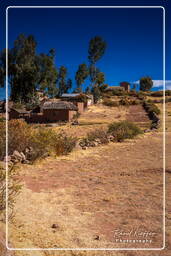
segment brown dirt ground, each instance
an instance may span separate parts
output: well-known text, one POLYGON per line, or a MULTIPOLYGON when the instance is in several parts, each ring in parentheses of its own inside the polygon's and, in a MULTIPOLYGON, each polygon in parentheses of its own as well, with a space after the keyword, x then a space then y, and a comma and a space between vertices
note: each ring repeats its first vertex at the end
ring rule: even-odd
MULTIPOLYGON (((106 248, 129 247, 162 247, 162 217, 163 185, 163 154, 162 145, 163 137, 162 132, 153 132, 139 137, 133 140, 122 143, 111 143, 107 145, 89 149, 85 151, 76 150, 66 157, 50 158, 37 163, 32 166, 26 165, 21 167, 20 174, 23 185, 22 192, 18 197, 16 203, 16 214, 14 220, 9 226, 9 230, 10 240, 15 247, 39 247, 44 248, 53 247, 57 248, 61 247, 66 248, 83 248, 87 247, 96 248, 102 247, 106 248), (116 229, 124 232, 149 231, 154 232, 151 243, 142 244, 136 243, 123 244, 115 241, 116 238, 134 239, 136 235, 128 234, 115 234, 116 229), (50 228, 54 222, 58 227, 55 229, 50 228), (99 240, 95 239, 99 235, 99 240)), ((171 204, 168 200, 166 220, 167 228, 167 249, 160 251, 60 251, 16 251, 15 256, 55 256, 59 255, 68 256, 94 256, 98 255, 131 256, 170 256, 169 251, 171 248, 171 236, 169 232, 171 228, 171 216, 170 214, 171 204)), ((166 162, 167 170, 166 174, 167 198, 171 197, 171 191, 168 190, 168 184, 171 180, 171 157, 170 145, 171 133, 167 131, 166 150, 166 162)), ((137 122, 141 121, 136 119, 137 122)))

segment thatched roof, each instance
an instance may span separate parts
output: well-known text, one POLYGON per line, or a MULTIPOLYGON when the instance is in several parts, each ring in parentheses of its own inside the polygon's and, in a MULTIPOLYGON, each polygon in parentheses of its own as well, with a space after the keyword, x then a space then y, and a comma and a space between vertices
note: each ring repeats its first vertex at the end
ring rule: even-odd
POLYGON ((14 110, 15 111, 21 114, 28 114, 32 111, 28 111, 25 109, 11 108, 10 111, 14 110))
POLYGON ((124 90, 124 88, 120 86, 110 86, 106 88, 105 91, 109 91, 118 90, 124 90))
POLYGON ((64 110, 68 109, 66 110, 72 110, 77 111, 78 109, 73 103, 64 101, 55 101, 57 102, 53 101, 55 102, 51 101, 47 101, 49 102, 45 102, 43 105, 43 109, 53 109, 64 110))

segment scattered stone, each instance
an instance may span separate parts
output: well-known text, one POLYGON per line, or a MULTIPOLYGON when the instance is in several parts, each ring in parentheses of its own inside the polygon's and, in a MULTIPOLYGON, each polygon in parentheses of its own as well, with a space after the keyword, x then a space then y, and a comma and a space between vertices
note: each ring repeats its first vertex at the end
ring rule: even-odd
POLYGON ((5 156, 4 158, 4 162, 10 162, 11 160, 11 156, 5 156))
POLYGON ((79 124, 78 120, 74 120, 71 124, 72 125, 79 125, 79 124))
POLYGON ((98 236, 97 234, 94 238, 94 240, 100 240, 99 234, 98 236))
POLYGON ((151 131, 150 129, 146 129, 145 128, 144 133, 147 133, 151 131))
POLYGON ((50 227, 54 229, 56 229, 60 227, 56 224, 54 224, 50 227))

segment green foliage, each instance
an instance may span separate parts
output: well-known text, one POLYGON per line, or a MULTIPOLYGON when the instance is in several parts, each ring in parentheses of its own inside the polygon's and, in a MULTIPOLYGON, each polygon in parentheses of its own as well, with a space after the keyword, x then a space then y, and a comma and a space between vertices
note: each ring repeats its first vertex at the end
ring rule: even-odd
POLYGON ((98 72, 96 78, 96 82, 98 86, 102 85, 103 84, 105 80, 105 76, 103 72, 98 72))
POLYGON ((56 155, 66 155, 72 151, 76 145, 77 140, 76 138, 72 136, 68 136, 64 133, 61 133, 57 135, 53 143, 53 145, 56 155))
POLYGON ((130 102, 128 97, 123 97, 119 102, 120 105, 125 105, 126 106, 130 105, 130 102))
POLYGON ((126 91, 117 89, 113 89, 111 92, 112 95, 115 96, 123 96, 128 94, 126 91))
MULTIPOLYGON (((14 47, 12 49, 8 49, 8 80, 11 86, 11 98, 13 101, 28 102, 33 95, 35 94, 36 88, 40 88, 44 90, 48 90, 48 94, 53 94, 56 89, 57 70, 54 64, 54 52, 52 49, 48 54, 44 54, 36 55, 36 48, 37 44, 32 34, 27 37, 22 34, 17 37, 14 43, 14 47)), ((3 50, 0 55, 0 83, 2 87, 4 85, 5 75, 4 77, 5 71, 5 50, 3 50)))
POLYGON ((84 64, 80 64, 76 73, 75 79, 77 84, 77 88, 81 89, 79 90, 82 91, 81 85, 83 84, 85 80, 88 76, 89 75, 89 71, 87 65, 83 63, 84 64))
POLYGON ((28 110, 32 110, 38 106, 39 106, 40 102, 39 98, 37 94, 33 95, 32 97, 30 97, 29 101, 26 105, 26 109, 28 110))
MULTIPOLYGON (((152 92, 151 91, 150 96, 155 97, 163 97, 164 92, 162 91, 154 91, 156 92, 152 92)), ((165 94, 166 96, 166 91, 165 94)))
POLYGON ((108 133, 114 136, 115 140, 119 142, 124 141, 126 139, 131 139, 137 135, 142 133, 141 129, 134 124, 134 123, 127 121, 122 121, 120 122, 115 122, 109 125, 108 129, 108 133))
POLYGON ((152 77, 150 77, 146 76, 148 77, 142 77, 140 80, 140 90, 143 91, 148 91, 152 88, 153 84, 153 82, 151 78, 152 77))
POLYGON ((63 95, 62 94, 67 92, 68 89, 67 88, 66 80, 67 72, 67 68, 63 66, 61 66, 59 70, 58 83, 59 91, 59 95, 63 95))
MULTIPOLYGON (((66 134, 56 133, 53 129, 41 127, 35 129, 22 120, 9 120, 8 139, 8 155, 12 155, 15 149, 20 152, 25 152, 26 148, 30 148, 32 149, 29 155, 29 160, 33 161, 37 159, 37 158, 41 158, 47 156, 52 152, 56 152, 59 156, 59 154, 65 154, 71 151, 75 144, 73 142, 77 140, 73 137, 68 137, 66 134)), ((5 145, 6 134, 5 123, 0 122, 0 159, 4 158, 6 154, 5 145)))
POLYGON ((119 106, 119 102, 115 101, 112 101, 112 100, 108 98, 104 98, 103 101, 103 105, 111 107, 118 107, 119 106))
POLYGON ((95 64, 104 54, 106 47, 106 42, 99 36, 95 36, 95 37, 91 39, 89 43, 89 47, 88 51, 89 55, 88 58, 91 64, 95 64))
POLYGON ((33 161, 37 159, 37 158, 41 158, 45 157, 50 154, 51 151, 53 151, 53 144, 56 137, 56 134, 52 129, 48 128, 39 128, 30 134, 30 145, 33 149, 31 155, 30 153, 30 158, 29 160, 33 161))
POLYGON ((94 97, 94 103, 96 104, 100 98, 101 94, 100 90, 98 86, 94 86, 92 89, 93 99, 94 97))
POLYGON ((103 84, 99 86, 100 91, 103 93, 105 92, 105 89, 109 86, 107 84, 103 84))
POLYGON ((98 139, 102 144, 106 144, 108 143, 108 139, 106 131, 102 129, 97 129, 93 131, 92 131, 87 134, 87 137, 88 141, 94 141, 98 139))
POLYGON ((149 116, 152 116, 153 114, 154 113, 158 115, 160 114, 160 110, 154 103, 148 102, 144 102, 143 107, 144 105, 145 110, 148 112, 149 116))
POLYGON ((165 93, 166 96, 171 96, 171 90, 166 90, 165 93))

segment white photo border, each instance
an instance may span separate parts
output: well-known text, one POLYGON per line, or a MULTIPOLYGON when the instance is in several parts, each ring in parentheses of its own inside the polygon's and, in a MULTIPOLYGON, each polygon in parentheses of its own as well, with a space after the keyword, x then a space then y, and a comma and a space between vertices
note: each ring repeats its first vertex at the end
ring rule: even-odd
POLYGON ((164 99, 163 104, 163 247, 159 248, 15 248, 9 247, 8 234, 8 160, 6 156, 6 246, 7 250, 16 251, 61 251, 63 250, 68 251, 75 250, 79 251, 83 250, 90 251, 97 251, 95 250, 104 251, 131 251, 129 250, 137 251, 141 251, 139 250, 146 251, 153 250, 160 251, 165 249, 165 225, 166 203, 166 193, 165 188, 166 188, 165 165, 165 8, 162 6, 8 6, 6 9, 6 65, 6 155, 7 157, 8 155, 8 10, 14 8, 106 8, 138 8, 159 8, 163 10, 163 95, 164 99))

